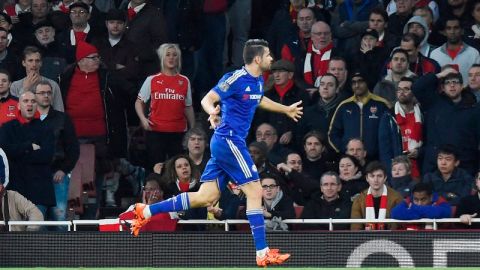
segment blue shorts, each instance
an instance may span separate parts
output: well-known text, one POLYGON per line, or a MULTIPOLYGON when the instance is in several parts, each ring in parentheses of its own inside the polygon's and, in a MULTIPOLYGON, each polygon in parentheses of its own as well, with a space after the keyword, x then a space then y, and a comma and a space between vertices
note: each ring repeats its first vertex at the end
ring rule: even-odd
POLYGON ((249 153, 248 149, 244 140, 235 137, 218 135, 214 134, 211 140, 210 146, 211 152, 211 157, 206 166, 201 178, 201 182, 209 182, 218 180, 218 184, 221 190, 224 188, 228 181, 232 181, 239 186, 259 179, 258 171, 249 153))

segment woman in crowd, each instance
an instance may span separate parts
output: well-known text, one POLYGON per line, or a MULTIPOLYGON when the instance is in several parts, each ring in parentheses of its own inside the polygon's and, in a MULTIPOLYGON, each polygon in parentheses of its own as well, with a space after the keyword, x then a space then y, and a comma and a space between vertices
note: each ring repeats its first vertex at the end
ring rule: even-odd
POLYGON ((161 72, 157 74, 147 77, 141 88, 135 105, 135 109, 140 121, 141 125, 147 132, 146 136, 147 160, 147 169, 152 170, 155 164, 164 162, 169 158, 182 152, 182 139, 188 127, 193 128, 195 120, 192 104, 190 82, 187 77, 180 74, 181 66, 181 52, 177 44, 162 44, 157 51, 161 65, 161 72), (148 112, 148 117, 145 115, 146 105, 150 100, 150 106, 148 112))
POLYGON ((339 164, 339 175, 342 183, 341 196, 347 199, 349 198, 353 201, 354 198, 364 189, 368 188, 368 184, 365 180, 360 169, 360 165, 357 159, 351 155, 345 154, 340 157, 339 164))

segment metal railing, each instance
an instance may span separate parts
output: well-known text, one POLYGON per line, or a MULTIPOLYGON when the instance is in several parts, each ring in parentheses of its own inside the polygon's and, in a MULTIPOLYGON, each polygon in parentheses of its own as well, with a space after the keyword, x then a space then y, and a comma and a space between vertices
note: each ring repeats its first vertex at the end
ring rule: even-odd
MULTIPOLYGON (((374 219, 289 219, 283 220, 284 223, 289 224, 329 224, 329 231, 334 231, 334 224, 370 223, 414 223, 431 224, 433 230, 438 230, 438 223, 460 223, 460 218, 445 218, 443 219, 428 219, 406 220, 386 219, 382 220, 374 219)), ((127 223, 130 221, 126 221, 117 219, 105 219, 101 220, 83 220, 61 221, 9 221, 8 226, 11 232, 11 226, 20 225, 27 226, 31 225, 36 226, 67 226, 67 230, 70 232, 73 226, 73 231, 77 231, 78 226, 127 223)), ((210 224, 223 225, 226 231, 230 231, 230 225, 241 224, 248 224, 248 220, 234 219, 229 219, 225 220, 179 220, 178 224, 198 224, 203 225, 210 224)), ((480 222, 480 218, 473 218, 472 223, 480 222)), ((0 225, 5 225, 5 221, 0 221, 0 225)))

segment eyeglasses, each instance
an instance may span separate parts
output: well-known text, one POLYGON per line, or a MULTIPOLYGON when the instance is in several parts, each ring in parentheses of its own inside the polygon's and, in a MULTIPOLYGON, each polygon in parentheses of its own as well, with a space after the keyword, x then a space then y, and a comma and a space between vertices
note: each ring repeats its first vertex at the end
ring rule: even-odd
POLYGON ((448 80, 445 80, 444 83, 445 85, 452 84, 461 84, 460 80, 456 79, 452 79, 448 80))
POLYGON ((274 184, 270 185, 262 185, 262 188, 265 190, 273 189, 279 186, 277 185, 274 184))
POLYGON ((39 92, 35 93, 36 95, 43 96, 51 96, 52 94, 52 92, 51 91, 47 91, 45 92, 39 92))
POLYGON ((95 56, 90 56, 84 57, 91 60, 100 61, 101 59, 101 57, 97 55, 95 56))
POLYGON ((75 10, 71 10, 70 13, 70 14, 83 15, 87 13, 85 10, 77 10, 79 11, 75 10))

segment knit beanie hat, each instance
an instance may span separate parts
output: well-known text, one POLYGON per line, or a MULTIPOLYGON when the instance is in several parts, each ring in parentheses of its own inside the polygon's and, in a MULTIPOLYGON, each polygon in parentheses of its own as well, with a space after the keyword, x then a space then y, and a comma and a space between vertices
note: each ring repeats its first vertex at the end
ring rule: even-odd
POLYGON ((76 47, 76 60, 77 62, 91 54, 98 53, 98 51, 96 47, 90 44, 83 41, 79 41, 76 47))

